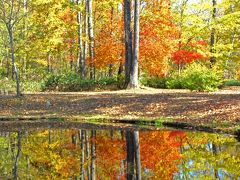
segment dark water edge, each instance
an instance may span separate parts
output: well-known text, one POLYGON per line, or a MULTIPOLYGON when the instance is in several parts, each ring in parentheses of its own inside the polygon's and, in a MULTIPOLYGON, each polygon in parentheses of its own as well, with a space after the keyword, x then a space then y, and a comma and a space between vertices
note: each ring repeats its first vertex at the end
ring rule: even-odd
POLYGON ((151 126, 122 123, 116 123, 112 124, 100 123, 96 124, 90 123, 68 122, 57 119, 33 121, 5 121, 0 122, 0 179, 108 179, 133 179, 137 177, 143 179, 240 179, 240 144, 234 136, 223 134, 209 133, 162 128, 158 128, 151 126))

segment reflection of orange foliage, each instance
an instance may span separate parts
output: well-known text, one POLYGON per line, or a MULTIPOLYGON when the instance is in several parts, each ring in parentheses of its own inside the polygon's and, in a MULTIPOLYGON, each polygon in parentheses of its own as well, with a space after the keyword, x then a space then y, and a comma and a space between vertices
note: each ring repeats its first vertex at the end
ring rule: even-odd
MULTIPOLYGON (((109 137, 101 135, 98 135, 96 140, 97 146, 96 151, 97 149, 96 155, 97 153, 97 163, 98 169, 97 167, 99 179, 103 177, 108 177, 112 179, 116 179, 116 177, 120 174, 122 163, 120 162, 126 158, 125 145, 125 141, 123 140, 114 138, 112 141, 110 137, 109 137)), ((123 173, 121 178, 125 179, 124 178, 124 174, 123 173)))
POLYGON ((142 168, 150 169, 150 171, 154 173, 152 179, 172 179, 173 177, 174 172, 177 172, 177 166, 181 157, 179 148, 182 144, 182 141, 186 135, 185 134, 184 132, 176 131, 171 132, 169 131, 160 131, 156 132, 144 132, 140 133, 140 140, 141 156, 142 168))
MULTIPOLYGON (((180 147, 185 140, 186 135, 185 132, 177 131, 155 131, 153 132, 140 132, 140 150, 141 155, 142 171, 145 169, 149 169, 151 173, 151 179, 172 179, 174 173, 178 171, 177 166, 180 162, 181 156, 180 151, 180 147)), ((102 177, 108 177, 112 179, 116 179, 119 174, 121 166, 122 166, 121 162, 126 158, 126 142, 115 137, 112 141, 110 137, 102 135, 97 135, 97 158, 98 174, 99 178, 102 177)), ((125 178, 123 173, 121 178, 125 178)))

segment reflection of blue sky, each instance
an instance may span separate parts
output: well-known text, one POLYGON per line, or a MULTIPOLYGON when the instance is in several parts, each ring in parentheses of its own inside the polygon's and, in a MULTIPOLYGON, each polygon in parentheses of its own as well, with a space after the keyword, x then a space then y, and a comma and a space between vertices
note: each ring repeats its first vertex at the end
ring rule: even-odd
MULTIPOLYGON (((198 156, 194 156, 194 158, 189 158, 191 157, 182 160, 182 165, 181 163, 178 167, 178 172, 174 174, 173 179, 177 179, 175 180, 182 179, 205 179, 205 178, 224 180, 226 179, 235 180, 235 179, 240 180, 240 177, 237 177, 232 174, 231 174, 221 167, 221 164, 224 164, 224 159, 217 159, 217 155, 212 154, 213 158, 207 159, 208 156, 204 157, 198 156), (213 159, 218 162, 217 168, 216 165, 213 165, 213 159), (202 169, 196 169, 196 167, 202 167, 202 169), (201 165, 199 166, 196 165, 200 163, 201 165)), ((213 153, 213 144, 214 143, 210 142, 204 145, 195 145, 191 146, 187 145, 181 148, 182 154, 186 153, 191 150, 192 151, 200 151, 208 153, 213 153)), ((222 148, 219 149, 224 149, 225 146, 226 148, 226 144, 222 146, 224 147, 218 146, 222 148)), ((220 152, 217 153, 221 153, 221 150, 220 152)), ((240 164, 239 167, 240 169, 240 164)), ((238 167, 237 165, 236 168, 238 167)))

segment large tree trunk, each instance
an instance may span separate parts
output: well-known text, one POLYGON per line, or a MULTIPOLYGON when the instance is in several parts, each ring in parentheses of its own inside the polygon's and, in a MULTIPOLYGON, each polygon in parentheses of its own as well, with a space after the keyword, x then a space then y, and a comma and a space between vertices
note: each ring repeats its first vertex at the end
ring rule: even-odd
POLYGON ((139 26, 140 12, 140 0, 135 0, 134 20, 134 48, 133 52, 132 67, 130 71, 130 81, 128 85, 130 89, 138 88, 138 69, 139 51, 139 36, 140 30, 139 26))
POLYGON ((132 63, 132 39, 131 22, 131 0, 124 0, 124 22, 125 40, 125 86, 126 88, 130 80, 130 72, 132 68, 131 61, 132 63))
POLYGON ((92 0, 87 0, 88 12, 89 16, 88 17, 88 26, 89 40, 89 44, 90 66, 90 79, 94 79, 95 74, 94 73, 94 39, 93 22, 93 13, 92 4, 93 4, 92 0))
MULTIPOLYGON (((216 52, 215 50, 215 46, 214 48, 215 44, 215 30, 216 32, 215 28, 212 28, 211 31, 210 44, 211 50, 210 48, 211 56, 210 58, 211 66, 215 64, 216 60, 216 58, 214 54, 216 52)), ((215 21, 216 17, 216 4, 217 6, 216 0, 212 0, 213 9, 212 16, 212 21, 215 21)))

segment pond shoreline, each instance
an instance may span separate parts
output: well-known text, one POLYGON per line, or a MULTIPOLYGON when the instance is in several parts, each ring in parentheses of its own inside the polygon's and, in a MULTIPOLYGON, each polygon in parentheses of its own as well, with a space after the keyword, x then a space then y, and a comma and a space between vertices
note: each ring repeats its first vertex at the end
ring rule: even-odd
POLYGON ((214 128, 207 126, 198 125, 194 125, 186 123, 174 122, 166 121, 162 122, 158 121, 135 120, 107 119, 96 120, 92 121, 84 120, 80 121, 79 119, 72 120, 61 118, 33 118, 35 117, 27 118, 12 118, 0 117, 0 131, 13 131, 35 129, 48 128, 52 129, 53 128, 57 128, 63 129, 67 128, 78 129, 95 129, 104 130, 108 129, 115 130, 124 130, 137 131, 141 130, 142 131, 146 130, 148 131, 169 130, 192 131, 209 133, 224 134, 232 135, 239 139, 240 139, 240 131, 235 129, 227 130, 222 129, 218 128, 214 128))
POLYGON ((187 90, 174 90, 152 89, 141 89, 133 91, 128 90, 96 92, 55 92, 25 93, 22 97, 18 98, 13 95, 0 95, 0 120, 13 119, 24 120, 26 119, 31 120, 53 118, 57 118, 72 119, 85 122, 89 121, 115 123, 123 123, 143 125, 145 124, 163 126, 174 128, 222 133, 233 134, 239 134, 240 124, 240 91, 226 90, 211 93, 203 92, 191 92, 187 90))

